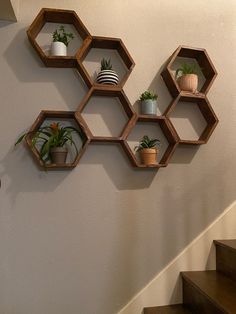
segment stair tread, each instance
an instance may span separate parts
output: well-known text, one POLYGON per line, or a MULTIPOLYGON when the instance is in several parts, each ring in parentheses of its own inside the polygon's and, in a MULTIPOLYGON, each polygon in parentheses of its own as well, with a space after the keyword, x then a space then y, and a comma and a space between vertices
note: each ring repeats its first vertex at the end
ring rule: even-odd
POLYGON ((214 242, 216 245, 220 245, 224 247, 230 248, 231 249, 236 250, 236 239, 231 239, 227 240, 214 240, 214 242))
POLYGON ((229 313, 236 313, 236 283, 230 279, 219 272, 215 271, 189 271, 187 272, 182 272, 182 277, 196 288, 200 290, 202 294, 203 294, 210 299, 212 303, 213 303, 219 308, 229 313))
POLYGON ((191 314, 191 312, 187 309, 186 308, 183 304, 174 304, 176 305, 161 306, 145 308, 144 310, 144 314, 191 314))

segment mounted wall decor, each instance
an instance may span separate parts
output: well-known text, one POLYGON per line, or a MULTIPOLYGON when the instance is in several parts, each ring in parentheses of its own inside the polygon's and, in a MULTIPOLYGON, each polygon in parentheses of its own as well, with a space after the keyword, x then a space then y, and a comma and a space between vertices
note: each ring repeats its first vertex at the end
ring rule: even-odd
MULTIPOLYGON (((181 46, 175 51, 167 65, 162 72, 162 76, 170 92, 174 99, 165 111, 163 115, 159 116, 151 112, 148 114, 137 114, 134 110, 123 90, 123 87, 129 76, 135 64, 127 49, 121 39, 115 38, 92 36, 74 11, 43 8, 39 13, 29 28, 27 33, 29 40, 44 64, 48 67, 76 68, 89 89, 75 112, 45 110, 41 112, 25 137, 27 145, 37 162, 42 168, 55 169, 68 169, 76 166, 89 144, 98 142, 103 143, 114 143, 119 144, 126 154, 133 167, 141 169, 166 167, 170 160, 178 145, 185 144, 202 144, 206 143, 217 124, 218 120, 206 96, 206 95, 216 75, 216 71, 205 50, 181 46), (41 130, 47 120, 52 121, 51 127, 59 119, 72 121, 77 129, 80 136, 81 142, 74 160, 70 162, 66 162, 58 164, 54 163, 46 163, 42 160, 40 155, 41 149, 36 146, 32 134, 41 130), (117 98, 127 120, 121 132, 115 136, 99 136, 93 133, 87 123, 83 115, 85 108, 92 97, 105 97, 108 99, 117 98), (49 22, 50 23, 70 24, 74 26, 80 37, 82 43, 74 55, 68 56, 54 56, 46 54, 37 42, 37 37, 44 25, 49 22), (141 162, 130 146, 128 142, 130 134, 136 127, 139 123, 151 124, 159 128, 166 142, 166 146, 159 148, 160 154, 159 160, 153 163, 147 162, 147 164, 141 162), (93 48, 114 50, 117 54, 125 68, 125 74, 118 76, 114 85, 107 81, 92 78, 84 63, 85 58, 93 48), (198 140, 185 140, 180 137, 169 117, 171 113, 181 101, 192 103, 196 103, 207 124, 198 140), (187 85, 179 84, 179 78, 175 76, 181 71, 182 76, 187 72, 196 82, 196 77, 192 76, 195 65, 185 65, 178 69, 171 68, 178 57, 189 58, 191 62, 194 61, 200 70, 203 79, 200 85, 200 91, 196 90, 197 83, 187 82, 187 85), (192 84, 196 84, 192 92, 181 90, 181 86, 190 86, 192 89, 192 84)), ((153 148, 150 139, 146 146, 153 148)), ((143 148, 146 144, 144 135, 142 143, 143 148)), ((109 66, 109 60, 106 60, 107 66, 109 66)), ((154 140, 156 141, 157 135, 154 140)))
MULTIPOLYGON (((179 143, 182 144, 198 145, 207 143, 218 122, 218 119, 215 114, 206 95, 217 75, 216 70, 205 49, 187 47, 185 46, 179 46, 177 50, 173 54, 161 74, 170 93, 174 98, 166 110, 164 114, 169 120, 171 124, 179 143), (206 125, 198 140, 186 139, 182 139, 179 135, 171 121, 170 115, 181 102, 188 102, 190 106, 196 103, 202 115, 206 122, 206 125), (182 90, 182 86, 179 80, 183 76, 177 77, 178 71, 183 73, 186 71, 189 75, 193 75, 201 77, 201 82, 197 77, 197 85, 191 92, 188 90, 182 90), (181 66, 175 64, 179 59, 183 60, 181 66)), ((187 83, 188 86, 196 83, 187 83)))

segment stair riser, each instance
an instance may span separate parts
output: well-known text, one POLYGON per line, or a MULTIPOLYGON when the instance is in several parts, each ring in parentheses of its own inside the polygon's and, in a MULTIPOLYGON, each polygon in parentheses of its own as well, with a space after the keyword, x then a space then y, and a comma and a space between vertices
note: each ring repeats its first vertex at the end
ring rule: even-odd
POLYGON ((236 281, 236 251, 219 245, 216 245, 216 270, 222 272, 231 279, 235 281, 236 281))
POLYGON ((195 314, 225 314, 226 312, 220 309, 214 304, 203 294, 197 289, 183 278, 183 303, 195 314))

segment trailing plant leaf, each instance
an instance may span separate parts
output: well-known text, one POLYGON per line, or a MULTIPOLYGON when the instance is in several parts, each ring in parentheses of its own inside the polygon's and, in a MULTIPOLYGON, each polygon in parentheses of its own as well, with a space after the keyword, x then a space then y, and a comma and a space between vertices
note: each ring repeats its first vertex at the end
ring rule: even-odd
POLYGON ((81 130, 71 126, 63 126, 58 122, 54 122, 47 126, 41 127, 37 130, 33 132, 27 132, 20 136, 18 140, 16 141, 15 145, 19 144, 29 136, 31 141, 31 147, 36 148, 40 146, 39 150, 39 154, 40 158, 44 163, 50 160, 50 149, 56 147, 63 147, 67 143, 74 147, 76 154, 76 158, 79 152, 75 142, 73 138, 73 133, 76 133, 80 138, 83 144, 83 145, 86 139, 84 135, 81 130))
POLYGON ((65 44, 67 47, 69 43, 74 37, 74 34, 70 32, 71 33, 67 33, 65 30, 65 28, 62 24, 58 29, 55 30, 52 36, 53 38, 53 42, 61 42, 65 44))

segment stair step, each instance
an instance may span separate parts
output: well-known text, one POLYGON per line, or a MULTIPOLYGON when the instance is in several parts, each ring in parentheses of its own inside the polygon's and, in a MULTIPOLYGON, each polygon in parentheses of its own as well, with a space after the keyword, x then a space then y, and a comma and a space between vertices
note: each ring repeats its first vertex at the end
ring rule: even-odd
POLYGON ((224 247, 225 247, 232 250, 236 252, 236 239, 232 239, 228 240, 214 240, 214 244, 224 247))
POLYGON ((214 242, 216 246, 216 268, 217 270, 222 272, 231 279, 236 281, 236 240, 215 240, 214 242))
POLYGON ((191 313, 184 305, 180 304, 177 304, 175 305, 162 306, 152 307, 144 308, 144 314, 191 314, 191 313))
POLYGON ((236 314, 236 282, 223 275, 222 273, 215 271, 191 271, 189 272, 182 272, 183 284, 183 302, 193 313, 200 314, 220 314, 224 313, 236 314))

